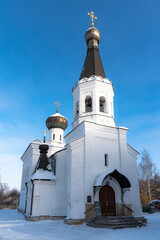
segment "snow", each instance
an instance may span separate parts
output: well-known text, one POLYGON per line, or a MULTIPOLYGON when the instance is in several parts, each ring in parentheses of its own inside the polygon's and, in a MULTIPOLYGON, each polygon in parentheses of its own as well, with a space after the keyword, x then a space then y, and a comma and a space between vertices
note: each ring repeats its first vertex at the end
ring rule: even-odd
POLYGON ((32 175, 30 180, 29 178, 29 182, 32 178, 32 181, 34 179, 45 179, 56 180, 56 178, 53 173, 52 171, 42 170, 44 169, 40 169, 36 170, 36 172, 32 175))
POLYGON ((52 164, 48 164, 47 167, 48 170, 52 170, 51 165, 52 164))
POLYGON ((56 114, 50 115, 52 116, 50 117, 55 116, 53 117, 58 116, 65 118, 66 120, 66 117, 65 117, 58 112, 54 113, 56 114))
POLYGON ((159 202, 160 204, 160 200, 156 199, 151 201, 148 203, 150 204, 159 202))
POLYGON ((90 240, 88 239, 97 240, 144 240, 142 239, 149 240, 160 240, 160 213, 151 214, 151 215, 148 214, 144 216, 148 218, 148 223, 146 227, 125 229, 116 230, 108 229, 103 229, 93 228, 89 227, 84 224, 82 225, 72 226, 64 224, 63 220, 55 220, 57 221, 49 220, 36 222, 32 222, 26 221, 23 215, 16 210, 0 210, 0 240, 61 240, 90 240))

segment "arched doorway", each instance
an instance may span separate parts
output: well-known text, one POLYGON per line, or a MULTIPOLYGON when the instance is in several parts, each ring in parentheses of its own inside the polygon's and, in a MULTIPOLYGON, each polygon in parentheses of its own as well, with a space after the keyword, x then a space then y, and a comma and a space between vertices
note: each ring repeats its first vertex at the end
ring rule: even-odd
POLYGON ((101 215, 104 216, 115 216, 116 214, 115 196, 115 193, 113 189, 113 188, 108 185, 106 185, 102 187, 99 192, 99 200, 101 208, 101 215))

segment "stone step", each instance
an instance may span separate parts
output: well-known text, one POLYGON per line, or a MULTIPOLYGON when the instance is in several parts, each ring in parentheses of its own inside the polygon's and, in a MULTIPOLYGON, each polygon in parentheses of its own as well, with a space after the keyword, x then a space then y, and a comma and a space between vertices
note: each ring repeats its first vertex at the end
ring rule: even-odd
POLYGON ((121 219, 93 219, 97 221, 101 221, 105 222, 103 221, 107 222, 111 222, 112 220, 112 222, 117 221, 121 222, 122 221, 129 221, 127 222, 131 221, 130 222, 134 221, 138 221, 138 220, 134 218, 132 219, 128 219, 125 218, 121 219))
POLYGON ((120 217, 114 217, 98 216, 89 220, 87 224, 88 226, 100 228, 111 228, 115 229, 119 228, 138 227, 145 226, 145 223, 144 223, 138 219, 134 217, 128 217, 124 216, 120 217))
POLYGON ((93 219, 88 222, 92 221, 90 222, 94 221, 95 222, 102 222, 102 223, 106 222, 106 223, 110 222, 114 223, 115 222, 138 222, 138 220, 133 218, 134 219, 127 219, 123 218, 125 219, 110 219, 112 220, 108 219, 93 219))
MULTIPOLYGON (((131 216, 97 216, 96 219, 135 219, 135 217, 131 216)), ((94 216, 93 218, 95 218, 94 216)))
POLYGON ((92 220, 100 222, 117 222, 117 221, 121 222, 126 221, 128 222, 139 221, 135 218, 131 219, 127 219, 123 218, 124 219, 92 219, 92 220))
POLYGON ((134 224, 130 225, 132 224, 128 225, 124 225, 126 224, 120 225, 106 225, 100 224, 102 225, 92 224, 87 224, 88 226, 98 228, 107 228, 114 229, 129 228, 138 228, 146 225, 142 225, 140 224, 141 225, 134 224))
POLYGON ((111 226, 118 225, 116 226, 125 225, 142 225, 142 223, 136 222, 131 222, 133 223, 129 222, 125 222, 117 223, 119 222, 115 223, 117 222, 113 223, 105 223, 101 222, 99 223, 95 222, 91 222, 87 224, 93 224, 98 226, 99 225, 106 225, 111 226))
POLYGON ((142 225, 142 223, 140 222, 135 221, 133 222, 125 222, 127 221, 121 222, 113 222, 115 223, 111 222, 96 222, 92 221, 94 222, 88 222, 88 224, 92 224, 103 225, 134 225, 132 224, 142 225))

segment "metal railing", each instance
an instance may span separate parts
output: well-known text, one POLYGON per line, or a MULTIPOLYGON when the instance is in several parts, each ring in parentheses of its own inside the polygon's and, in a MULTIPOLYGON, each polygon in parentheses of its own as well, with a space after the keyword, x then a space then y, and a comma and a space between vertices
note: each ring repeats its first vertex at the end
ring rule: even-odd
POLYGON ((123 206, 129 210, 129 211, 134 212, 132 209, 127 206, 128 205, 123 204, 123 206))
POLYGON ((84 213, 85 214, 95 207, 94 204, 93 206, 86 210, 84 213))

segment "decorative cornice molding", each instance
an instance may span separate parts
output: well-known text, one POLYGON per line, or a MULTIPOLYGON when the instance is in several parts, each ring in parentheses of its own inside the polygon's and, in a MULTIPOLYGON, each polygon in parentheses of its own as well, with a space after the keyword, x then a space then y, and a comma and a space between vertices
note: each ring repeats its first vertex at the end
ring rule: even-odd
POLYGON ((79 80, 72 89, 72 92, 75 90, 78 85, 84 83, 92 81, 97 81, 112 85, 113 88, 113 85, 111 81, 107 78, 104 78, 100 76, 93 75, 88 78, 85 77, 79 80))
POLYGON ((105 141, 115 143, 119 142, 118 141, 118 139, 111 138, 98 136, 93 136, 94 139, 100 141, 105 141))

